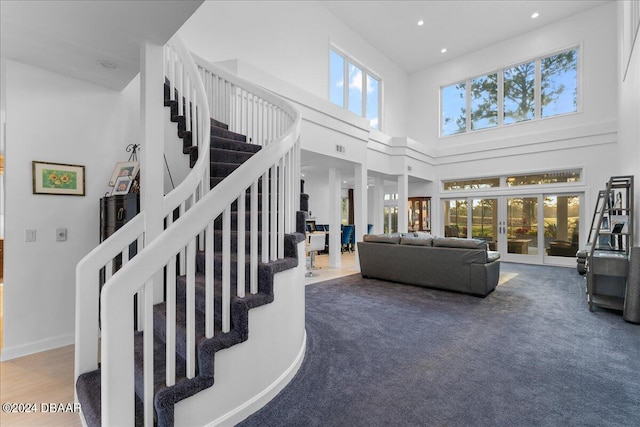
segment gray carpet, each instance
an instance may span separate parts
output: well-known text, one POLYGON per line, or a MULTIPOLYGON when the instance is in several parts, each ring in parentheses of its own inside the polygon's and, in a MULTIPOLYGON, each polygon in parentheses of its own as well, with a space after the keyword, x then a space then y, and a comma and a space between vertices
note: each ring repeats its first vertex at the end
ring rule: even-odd
POLYGON ((624 322, 619 312, 601 310, 590 313, 585 302, 584 279, 575 269, 502 263, 501 285, 484 299, 465 295, 362 278, 356 275, 307 286, 306 294, 307 353, 299 371, 290 384, 265 407, 242 422, 241 426, 581 426, 640 426, 640 326, 624 322))

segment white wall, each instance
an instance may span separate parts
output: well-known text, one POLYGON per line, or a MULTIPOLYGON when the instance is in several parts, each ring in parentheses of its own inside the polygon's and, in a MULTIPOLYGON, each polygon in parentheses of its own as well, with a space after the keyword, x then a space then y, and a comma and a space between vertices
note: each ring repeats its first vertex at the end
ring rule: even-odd
POLYGON ((404 135, 407 86, 407 75, 317 2, 283 2, 265 1, 221 2, 207 1, 198 9, 178 32, 189 49, 206 59, 213 62, 238 58, 323 99, 328 99, 328 59, 330 42, 334 44, 379 75, 383 79, 384 105, 382 130, 389 135, 404 135))
MULTIPOLYGON (((640 205, 640 38, 636 38, 634 48, 630 57, 624 51, 625 43, 630 43, 624 37, 629 28, 630 13, 628 9, 629 2, 618 2, 619 22, 618 28, 619 52, 619 62, 620 66, 618 75, 619 89, 619 128, 618 133, 620 148, 620 153, 625 153, 620 158, 620 174, 630 174, 635 175, 635 213, 640 205)), ((640 245, 640 215, 636 214, 634 228, 635 232, 634 241, 636 246, 640 245)))
POLYGON ((483 143, 489 141, 506 139, 558 129, 577 128, 581 126, 615 121, 617 117, 617 62, 616 6, 614 2, 508 40, 487 48, 411 75, 409 79, 412 90, 409 101, 407 136, 427 144, 435 144, 436 149, 443 151, 452 146, 483 143), (440 87, 528 60, 579 45, 580 74, 579 113, 545 120, 534 121, 447 137, 439 139, 439 117, 440 87))
MULTIPOLYGON (((620 148, 617 141, 618 81, 616 4, 613 2, 465 56, 414 74, 410 76, 411 96, 409 100, 408 136, 421 142, 435 153, 437 180, 451 178, 463 178, 580 167, 584 168, 584 180, 581 188, 586 194, 585 205, 591 207, 598 190, 602 189, 609 177, 620 173, 620 148), (441 138, 439 136, 439 117, 440 87, 574 46, 579 46, 580 74, 579 113, 441 138)), ((441 227, 439 202, 434 200, 434 227, 441 227)), ((591 215, 591 208, 586 208, 587 215, 591 215)))
POLYGON ((139 128, 139 85, 137 78, 121 93, 78 80, 7 60, 6 67, 6 94, 7 133, 6 144, 6 211, 3 360, 72 343, 74 339, 75 285, 75 267, 79 260, 99 243, 99 200, 109 188, 108 182, 116 162, 129 159, 124 147, 138 140, 139 128), (86 193, 84 197, 74 196, 33 195, 31 164, 33 160, 85 165, 86 193), (55 241, 55 230, 59 227, 68 228, 68 239, 64 242, 55 241), (37 241, 30 243, 24 242, 25 229, 35 229, 37 241))

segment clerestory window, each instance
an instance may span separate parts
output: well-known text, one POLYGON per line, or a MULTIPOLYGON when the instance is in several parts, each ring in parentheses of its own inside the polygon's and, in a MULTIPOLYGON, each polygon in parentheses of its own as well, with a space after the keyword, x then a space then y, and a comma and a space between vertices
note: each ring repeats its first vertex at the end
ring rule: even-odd
POLYGON ((485 75, 474 77, 441 88, 441 136, 446 136, 483 129, 502 126, 570 113, 578 112, 578 49, 574 48, 560 53, 539 58, 516 65, 507 67, 485 75))
POLYGON ((334 48, 330 48, 329 53, 329 100, 340 107, 369 120, 370 126, 375 129, 380 129, 381 119, 381 92, 382 82, 380 78, 361 64, 334 48))

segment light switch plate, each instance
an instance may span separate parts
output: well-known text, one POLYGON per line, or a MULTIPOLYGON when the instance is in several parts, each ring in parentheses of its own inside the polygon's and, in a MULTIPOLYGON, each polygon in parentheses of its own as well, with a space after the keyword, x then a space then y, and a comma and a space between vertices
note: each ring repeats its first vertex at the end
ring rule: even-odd
POLYGON ((26 229, 25 232, 25 242, 35 242, 36 240, 36 230, 34 229, 26 229))

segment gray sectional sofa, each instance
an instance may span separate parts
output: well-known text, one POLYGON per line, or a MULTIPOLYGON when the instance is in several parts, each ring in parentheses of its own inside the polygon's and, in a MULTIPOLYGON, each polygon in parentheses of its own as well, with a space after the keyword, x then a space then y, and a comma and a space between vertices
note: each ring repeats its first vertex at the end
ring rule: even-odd
POLYGON ((364 242, 358 242, 358 252, 362 277, 380 279, 402 283, 429 287, 466 293, 478 296, 485 296, 494 290, 498 282, 500 271, 500 253, 488 250, 486 241, 448 237, 436 237, 423 233, 400 233, 378 235, 364 235, 364 242))

